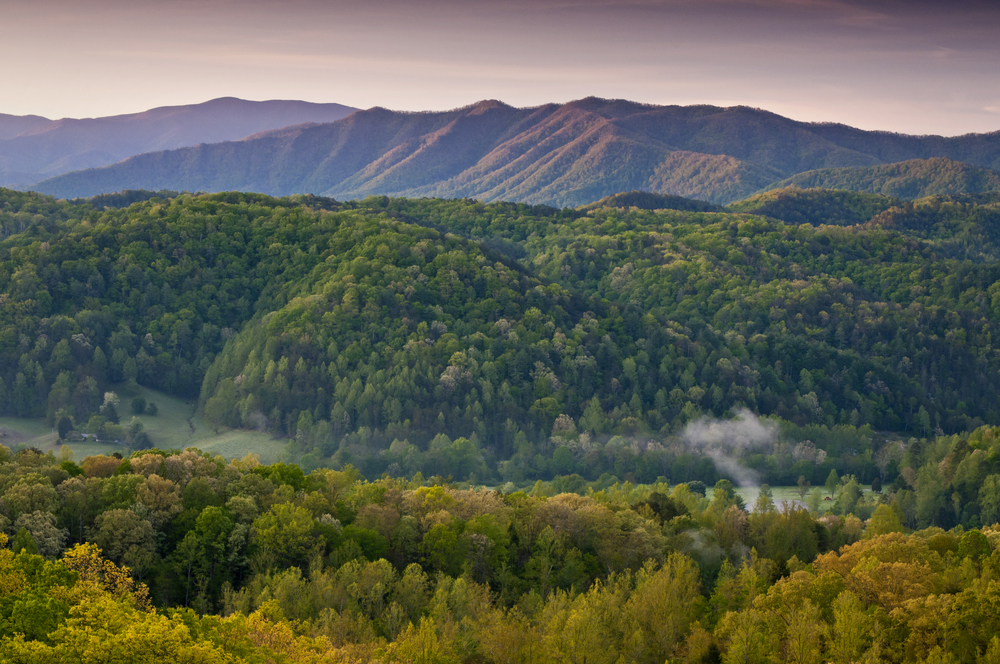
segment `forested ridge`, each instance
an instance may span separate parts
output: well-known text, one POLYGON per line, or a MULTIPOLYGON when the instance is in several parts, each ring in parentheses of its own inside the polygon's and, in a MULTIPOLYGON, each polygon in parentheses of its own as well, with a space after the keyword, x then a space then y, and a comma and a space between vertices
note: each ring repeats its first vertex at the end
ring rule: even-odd
POLYGON ((940 157, 909 160, 896 163, 838 168, 824 168, 798 173, 791 177, 768 185, 765 189, 779 189, 792 185, 801 187, 837 189, 886 195, 912 200, 934 195, 952 195, 1000 192, 1000 176, 986 164, 975 165, 940 157))
POLYGON ((139 448, 155 443, 127 424, 135 384, 197 399, 213 426, 263 429, 289 440, 289 454, 307 469, 351 463, 367 476, 425 474, 517 483, 576 473, 587 481, 606 475, 646 482, 718 479, 709 461, 685 447, 678 434, 702 416, 728 417, 742 409, 785 421, 786 439, 817 444, 830 453, 817 465, 778 445, 746 459, 771 484, 792 484, 801 473, 820 484, 832 469, 870 481, 875 471, 871 429, 906 437, 963 432, 996 421, 998 358, 991 344, 1000 315, 1000 268, 995 261, 998 214, 995 202, 938 196, 910 203, 830 192, 791 190, 763 205, 769 217, 740 212, 653 211, 611 205, 581 210, 461 201, 374 198, 344 203, 313 197, 279 199, 253 194, 151 196, 126 208, 62 202, 27 194, 4 192, 0 250, 0 414, 35 417, 139 448), (840 220, 837 225, 798 223, 806 210, 819 223, 826 215, 840 220), (860 209, 876 214, 863 224, 842 225, 860 209), (126 397, 117 404, 104 398, 111 391, 126 397))

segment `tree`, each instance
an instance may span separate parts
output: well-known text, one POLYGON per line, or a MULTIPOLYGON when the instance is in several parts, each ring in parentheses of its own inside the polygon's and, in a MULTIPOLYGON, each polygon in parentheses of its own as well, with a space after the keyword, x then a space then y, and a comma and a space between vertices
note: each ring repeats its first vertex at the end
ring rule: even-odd
POLYGON ((107 421, 117 425, 120 420, 116 406, 111 403, 104 405, 101 409, 101 414, 105 417, 107 421))
POLYGON ((223 508, 210 506, 205 508, 197 518, 195 528, 207 560, 207 571, 208 583, 210 587, 216 583, 217 566, 218 562, 224 560, 230 534, 235 524, 223 508))
POLYGON ((852 514, 862 496, 861 488, 853 476, 844 476, 850 478, 841 488, 835 505, 836 511, 840 514, 845 515, 852 514))
POLYGON ((735 505, 742 509, 744 507, 742 499, 737 493, 732 483, 728 480, 724 479, 720 479, 715 483, 712 501, 714 505, 718 505, 719 509, 724 509, 728 506, 735 505))
POLYGON ((58 494, 48 478, 34 474, 23 477, 7 489, 2 497, 11 518, 16 519, 22 514, 38 511, 45 512, 54 512, 58 502, 58 494))
POLYGON ((652 562, 647 562, 636 576, 636 588, 628 602, 627 613, 641 630, 650 658, 655 661, 666 661, 677 655, 678 650, 683 644, 691 624, 699 612, 703 601, 699 591, 700 577, 698 569, 690 558, 673 552, 668 558, 665 564, 657 570, 652 562))
POLYGON ((314 524, 312 516, 307 509, 288 503, 281 503, 274 506, 266 513, 257 518, 254 522, 255 542, 263 549, 272 555, 277 562, 283 566, 297 564, 304 561, 314 545, 312 534, 314 524))
POLYGON ((755 609, 749 608, 738 612, 730 612, 725 615, 716 631, 717 635, 726 647, 722 658, 725 664, 764 664, 769 661, 769 655, 776 650, 772 640, 774 635, 769 628, 763 615, 755 609))
POLYGON ((797 491, 799 495, 802 502, 804 502, 806 495, 811 487, 811 483, 806 479, 804 475, 800 475, 798 479, 797 486, 797 491))
POLYGON ((516 608, 509 611, 497 610, 489 617, 480 633, 480 640, 483 651, 491 661, 501 664, 518 664, 534 661, 534 654, 540 649, 541 635, 521 613, 516 608))
POLYGON ((829 653, 836 664, 852 664, 864 648, 868 630, 868 621, 863 611, 863 607, 857 597, 849 591, 843 591, 834 601, 832 606, 833 610, 834 622, 829 645, 829 653))
POLYGON ((458 535, 452 527, 444 524, 436 524, 425 534, 421 546, 424 564, 432 570, 441 571, 452 576, 457 576, 460 572, 462 562, 461 551, 459 544, 458 535))
POLYGON ((39 553, 38 548, 30 532, 22 526, 15 534, 13 541, 11 543, 11 550, 15 553, 19 553, 24 552, 37 555, 39 553))
POLYGON ((154 555, 156 548, 156 541, 153 528, 149 521, 143 519, 131 510, 113 509, 99 515, 96 519, 93 541, 111 561, 122 563, 128 553, 134 558, 139 559, 142 551, 154 555))
POLYGON ((829 496, 833 497, 840 482, 839 478, 835 469, 831 469, 830 473, 825 482, 825 487, 829 496))
POLYGON ((925 408, 921 405, 916 417, 916 431, 926 438, 931 435, 931 423, 929 414, 925 408))
POLYGON ((977 570, 977 575, 981 575, 981 563, 982 559, 989 556, 991 552, 990 542, 982 532, 978 530, 972 530, 963 534, 959 542, 958 551, 958 555, 963 558, 970 558, 975 565, 977 570))
POLYGON ((618 660, 619 653, 614 644, 610 621, 601 618, 609 608, 608 601, 612 594, 599 583, 586 592, 571 600, 562 592, 553 595, 549 601, 551 605, 545 616, 547 620, 542 626, 544 637, 555 660, 574 664, 611 664, 618 660))
POLYGON ((821 507, 823 498, 819 487, 815 487, 809 495, 808 506, 810 510, 814 515, 818 515, 821 507))
POLYGON ((406 630, 390 648, 389 653, 393 661, 404 661, 416 664, 455 664, 459 661, 449 640, 439 638, 434 619, 429 617, 422 617, 417 627, 411 622, 406 630))
POLYGON ((978 495, 980 507, 980 517, 983 525, 991 525, 1000 522, 1000 474, 994 474, 986 477, 982 484, 978 495))
POLYGON ((69 432, 73 430, 73 424, 71 419, 67 416, 64 416, 59 419, 57 426, 58 435, 60 440, 65 440, 69 432))
POLYGON ((85 527, 89 525, 91 520, 96 514, 101 502, 101 488, 100 481, 96 478, 73 477, 63 482, 59 485, 58 491, 61 501, 58 513, 61 521, 68 527, 72 537, 79 544, 83 543, 85 527))
POLYGON ((903 527, 900 519, 897 513, 890 505, 884 504, 880 504, 875 509, 863 536, 867 539, 885 534, 903 532, 903 527))
POLYGON ((198 661, 207 664, 221 664, 232 659, 208 641, 197 641, 181 616, 169 617, 137 608, 130 603, 105 596, 88 599, 75 607, 74 613, 50 632, 44 641, 17 638, 4 640, 4 656, 14 661, 60 661, 64 652, 72 652, 79 661, 126 661, 146 664, 165 661, 198 661))
POLYGON ((62 553, 68 533, 64 530, 56 527, 56 518, 52 513, 36 511, 30 513, 22 514, 13 525, 19 531, 23 529, 30 534, 32 540, 36 547, 36 553, 46 557, 53 558, 62 553))
POLYGON ((190 606, 192 583, 198 564, 204 556, 204 552, 197 534, 193 531, 189 531, 175 549, 172 557, 174 567, 183 579, 185 591, 184 598, 184 606, 190 606))
POLYGON ((144 481, 136 487, 136 501, 145 506, 148 511, 147 517, 154 529, 158 530, 183 510, 180 487, 175 483, 154 473, 149 475, 144 481))
POLYGON ((937 463, 929 463, 919 469, 917 475, 916 498, 916 515, 918 524, 925 527, 938 523, 947 507, 944 484, 937 467, 937 463))
POLYGON ((825 625, 822 621, 820 611, 809 599, 805 599, 801 605, 790 610, 787 617, 785 648, 786 661, 792 664, 819 664, 822 660, 821 638, 825 630, 825 625))

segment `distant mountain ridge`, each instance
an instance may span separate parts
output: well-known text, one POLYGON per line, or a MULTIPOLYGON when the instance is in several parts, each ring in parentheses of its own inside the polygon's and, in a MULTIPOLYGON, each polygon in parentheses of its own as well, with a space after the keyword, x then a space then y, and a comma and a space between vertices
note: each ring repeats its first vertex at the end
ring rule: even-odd
POLYGON ((568 103, 518 109, 492 99, 447 112, 404 113, 377 108, 357 112, 337 122, 296 126, 259 133, 242 140, 139 155, 112 166, 67 174, 39 183, 34 189, 69 199, 126 189, 209 191, 242 190, 278 195, 310 193, 344 199, 378 194, 415 197, 471 197, 486 201, 503 200, 564 206, 584 205, 623 191, 641 190, 726 204, 740 200, 794 175, 819 169, 880 166, 887 162, 942 157, 989 169, 1000 168, 1000 132, 951 138, 910 136, 858 130, 846 126, 803 123, 749 107, 656 106, 626 101, 589 98, 568 103))
POLYGON ((259 102, 230 98, 220 98, 199 104, 156 108, 140 113, 98 118, 51 120, 37 116, 0 115, 0 185, 29 184, 66 172, 111 164, 137 154, 200 144, 235 140, 264 131, 311 122, 329 122, 343 118, 357 109, 342 105, 276 100, 259 102))
POLYGON ((52 123, 49 119, 37 115, 19 116, 4 114, 0 114, 0 140, 13 138, 21 134, 52 123))

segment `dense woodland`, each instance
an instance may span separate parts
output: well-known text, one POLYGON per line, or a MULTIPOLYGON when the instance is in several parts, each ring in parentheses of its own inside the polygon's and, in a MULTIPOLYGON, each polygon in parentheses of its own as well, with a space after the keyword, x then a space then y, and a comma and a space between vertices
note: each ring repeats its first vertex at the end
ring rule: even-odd
POLYGON ((196 452, 135 451, 128 459, 95 455, 75 464, 67 447, 60 456, 0 450, 0 661, 381 662, 882 662, 994 662, 999 655, 1000 529, 950 527, 961 516, 994 524, 1000 517, 1000 429, 983 428, 969 435, 912 441, 902 455, 900 481, 876 493, 862 492, 855 477, 835 477, 808 495, 809 509, 774 502, 766 485, 753 506, 746 506, 726 479, 706 493, 703 483, 585 487, 583 493, 559 493, 555 483, 509 493, 412 478, 363 481, 351 467, 305 473, 295 465, 261 466, 254 457, 228 461, 196 452))
POLYGON ((791 185, 807 188, 819 188, 845 190, 897 197, 911 200, 937 195, 955 195, 1000 192, 1000 176, 995 169, 997 164, 982 164, 975 166, 966 162, 937 157, 863 167, 824 168, 796 174, 789 178, 769 185, 766 189, 780 189, 791 185))
POLYGON ((1000 662, 1000 529, 1000 413, 996 411, 999 359, 991 343, 1000 319, 1000 265, 996 264, 998 209, 993 197, 936 197, 910 202, 868 195, 788 189, 723 209, 635 193, 577 210, 453 200, 274 198, 252 194, 129 193, 73 203, 2 191, 0 231, 0 415, 45 418, 65 436, 82 431, 120 442, 119 454, 82 458, 0 446, 0 661, 382 662, 1000 662), (264 429, 287 441, 291 464, 213 457, 194 449, 163 451, 129 417, 149 406, 130 397, 140 385, 196 400, 213 427, 264 429), (735 491, 732 480, 799 486, 798 503, 776 502, 766 484, 750 506, 735 491))
POLYGON ((1000 319, 1000 267, 995 260, 1000 212, 992 199, 934 197, 911 203, 865 195, 795 190, 764 195, 725 212, 660 209, 602 205, 579 210, 456 201, 374 198, 348 203, 309 197, 278 199, 252 194, 110 196, 94 203, 66 203, 30 194, 4 192, 0 229, 0 414, 46 418, 63 431, 87 431, 136 449, 157 444, 128 424, 136 384, 198 400, 212 425, 267 430, 289 441, 290 456, 306 469, 352 465, 368 477, 414 475, 519 483, 577 474, 586 482, 608 477, 636 482, 716 481, 715 466, 683 442, 684 427, 705 417, 727 418, 743 409, 781 421, 782 433, 771 445, 741 451, 744 461, 772 485, 794 484, 800 475, 819 485, 830 472, 894 481, 896 466, 879 469, 880 439, 900 440, 963 432, 997 421, 999 359, 991 343, 1000 319), (797 223, 804 214, 836 221, 833 225, 797 223), (806 443, 826 453, 823 459, 794 451, 806 443), (875 213, 864 224, 842 225, 861 211, 875 213), (124 397, 117 405, 104 397, 111 390, 124 397), (766 216, 740 210, 765 208, 766 216))

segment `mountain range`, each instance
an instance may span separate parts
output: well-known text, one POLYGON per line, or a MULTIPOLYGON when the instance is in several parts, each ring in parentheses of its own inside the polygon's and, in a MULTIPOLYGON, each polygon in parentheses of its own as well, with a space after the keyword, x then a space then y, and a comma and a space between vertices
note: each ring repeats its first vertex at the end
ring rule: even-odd
MULTIPOLYGON (((865 131, 841 125, 798 122, 760 109, 744 107, 656 106, 626 101, 589 98, 568 103, 518 109, 492 99, 452 111, 412 113, 375 108, 356 112, 332 122, 308 123, 262 131, 234 140, 138 154, 113 165, 67 173, 37 183, 29 188, 67 199, 129 189, 207 191, 251 191, 280 196, 306 192, 345 200, 373 195, 462 198, 515 201, 564 207, 584 205, 620 192, 634 190, 699 199, 724 205, 769 189, 791 185, 836 187, 906 198, 1000 190, 1000 132, 949 138, 865 131)), ((181 142, 191 135, 177 130, 161 133, 160 142, 181 142)), ((6 142, 54 133, 43 126, 6 142)), ((174 128, 184 126, 183 118, 171 121, 174 128)))
POLYGON ((201 104, 155 108, 141 113, 96 118, 51 120, 37 116, 0 115, 0 185, 26 187, 40 180, 67 172, 112 164, 137 154, 200 144, 240 139, 251 134, 309 122, 329 122, 343 118, 358 109, 338 104, 317 104, 300 101, 275 100, 259 102, 230 98, 219 98, 201 104))

